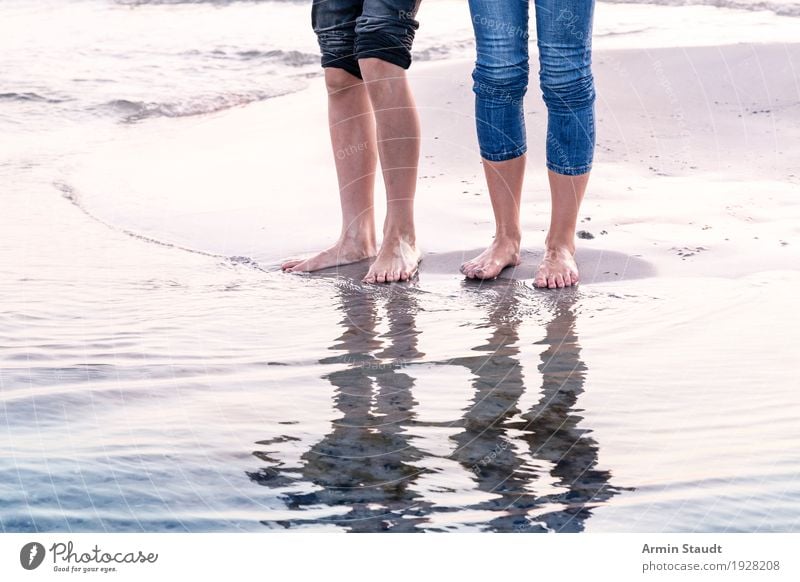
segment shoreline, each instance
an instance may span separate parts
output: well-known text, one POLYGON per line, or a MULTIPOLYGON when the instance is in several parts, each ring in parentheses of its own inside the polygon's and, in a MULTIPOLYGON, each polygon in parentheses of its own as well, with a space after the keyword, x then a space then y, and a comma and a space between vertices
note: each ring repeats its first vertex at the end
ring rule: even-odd
MULTIPOLYGON (((586 261, 592 272, 619 272, 619 256, 628 257, 627 276, 738 276, 800 263, 795 240, 800 209, 796 194, 800 173, 789 157, 788 144, 800 141, 800 103, 787 71, 800 70, 800 44, 740 44, 715 47, 597 51, 595 56, 598 138, 593 171, 578 228, 594 238, 578 240, 578 265, 586 261), (604 254, 618 257, 605 266, 599 258, 604 254)), ((130 140, 89 156, 63 181, 75 188, 82 206, 106 223, 154 239, 217 254, 248 257, 270 270, 287 257, 305 254, 330 243, 339 228, 334 169, 329 149, 322 80, 316 80, 304 91, 197 119, 159 120, 137 127, 130 140)), ((471 60, 423 63, 410 73, 422 119, 423 139, 416 205, 418 239, 425 255, 421 273, 434 261, 436 272, 457 271, 461 260, 490 242, 493 229, 492 215, 482 175, 472 117, 471 60)), ((546 114, 533 74, 526 99, 529 165, 523 196, 523 247, 530 263, 544 237, 549 211, 543 148, 546 114)), ((376 181, 376 214, 379 224, 384 212, 381 177, 376 181)))

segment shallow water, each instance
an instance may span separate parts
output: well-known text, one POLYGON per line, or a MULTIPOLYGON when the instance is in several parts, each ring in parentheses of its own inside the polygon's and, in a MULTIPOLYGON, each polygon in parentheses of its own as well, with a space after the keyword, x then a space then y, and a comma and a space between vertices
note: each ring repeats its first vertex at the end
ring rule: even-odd
POLYGON ((113 230, 90 219, 51 185, 31 183, 7 198, 0 262, 2 273, 2 437, 0 444, 0 522, 5 531, 190 531, 304 528, 357 531, 481 530, 518 531, 797 531, 800 512, 800 398, 791 365, 800 332, 782 323, 799 275, 788 271, 743 279, 647 279, 588 285, 572 291, 540 292, 519 281, 477 285, 453 276, 434 276, 411 285, 366 288, 347 276, 290 276, 152 243, 113 230))
MULTIPOLYGON (((742 278, 645 278, 600 282, 596 276, 574 291, 535 291, 527 280, 472 284, 443 268, 411 284, 369 288, 356 282, 364 265, 316 276, 287 276, 250 260, 170 246, 171 235, 142 237, 158 229, 137 215, 106 221, 121 192, 109 190, 103 205, 83 206, 63 179, 75 154, 109 148, 157 122, 161 140, 178 120, 149 118, 199 114, 232 105, 235 94, 261 99, 302 82, 301 68, 281 62, 250 25, 260 3, 204 4, 130 6, 93 2, 70 4, 72 25, 101 7, 119 17, 103 22, 120 36, 109 46, 94 38, 60 37, 107 50, 80 51, 58 76, 45 56, 65 47, 54 40, 30 53, 18 37, 8 60, 13 73, 0 82, 0 123, 6 135, 1 150, 0 275, 0 527, 5 531, 247 531, 296 529, 364 531, 798 531, 800 527, 800 395, 794 365, 800 333, 789 321, 800 276, 796 270, 753 274, 742 278), (201 45, 163 43, 163 30, 141 38, 155 12, 172 32, 225 15, 228 28, 201 45), (174 70, 204 69, 208 78, 160 84, 174 70), (118 76, 82 86, 80 68, 95 74, 104 64, 118 76), (26 78, 27 58, 47 63, 26 78), (253 67, 270 82, 252 85, 253 67), (141 52, 127 49, 139 38, 141 52)), ((0 6, 23 20, 23 2, 0 6)), ((299 14, 303 6, 282 3, 299 14)))

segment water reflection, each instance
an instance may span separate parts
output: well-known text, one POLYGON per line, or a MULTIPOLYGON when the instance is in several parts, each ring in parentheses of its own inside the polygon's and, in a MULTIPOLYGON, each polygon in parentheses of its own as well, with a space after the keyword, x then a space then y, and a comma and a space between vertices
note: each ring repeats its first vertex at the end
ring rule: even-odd
MULTIPOLYGON (((426 502, 409 488, 421 471, 411 464, 423 457, 411 444, 407 427, 414 419, 413 378, 408 372, 407 364, 424 356, 417 349, 416 313, 418 309, 415 292, 398 285, 378 292, 344 284, 338 288, 342 332, 331 349, 342 353, 320 360, 321 364, 347 366, 324 376, 334 387, 334 405, 340 416, 333 421, 331 433, 302 455, 301 480, 315 484, 314 492, 285 492, 284 497, 290 510, 329 507, 344 508, 344 512, 315 521, 333 523, 352 531, 411 531, 420 519, 408 518, 411 512, 421 514, 426 502), (382 306, 388 330, 384 334, 379 331, 382 320, 377 312, 382 306)), ((260 483, 270 486, 286 486, 285 481, 276 478, 274 462, 271 471, 265 469, 249 476, 260 483)))
POLYGON ((271 456, 274 450, 253 453, 268 465, 247 475, 255 482, 278 489, 293 517, 279 522, 286 527, 328 524, 351 531, 414 531, 443 528, 461 522, 493 531, 581 531, 593 508, 621 491, 611 483, 611 472, 597 468, 598 444, 581 424, 576 403, 585 383, 587 367, 581 359, 576 327, 576 290, 546 294, 506 281, 480 288, 465 282, 463 294, 487 315, 474 324, 490 334, 466 356, 431 362, 420 352, 416 322, 421 297, 413 287, 395 286, 378 291, 345 284, 338 288, 342 332, 330 349, 340 352, 319 362, 339 368, 323 377, 334 386, 333 402, 338 415, 327 435, 302 455, 299 469, 283 470, 281 460, 271 456), (458 417, 443 423, 426 422, 417 417, 414 390, 416 365, 465 367, 469 372, 475 396, 458 417), (530 315, 532 306, 548 315, 537 371, 523 368, 520 326, 530 315), (452 468, 454 460, 469 478, 468 492, 447 487, 452 503, 443 502, 440 490, 435 501, 427 496, 421 477, 452 468), (423 446, 432 437, 414 438, 425 429, 439 426, 450 428, 449 455, 438 457, 423 446), (531 389, 537 390, 538 399, 522 398, 531 389), (535 402, 523 411, 520 400, 535 402), (290 487, 290 483, 304 483, 305 487, 290 487))
POLYGON ((586 429, 579 426, 581 418, 575 405, 584 388, 588 368, 580 356, 581 350, 576 331, 576 302, 579 291, 572 289, 556 294, 539 294, 540 307, 547 310, 549 322, 545 324, 545 337, 536 344, 544 346, 536 374, 521 365, 519 326, 529 313, 519 307, 532 291, 518 285, 508 285, 488 294, 483 290, 482 302, 487 310, 490 333, 484 345, 475 348, 479 355, 450 361, 468 367, 474 378, 475 397, 464 415, 463 431, 453 438, 459 444, 454 457, 473 473, 477 487, 493 497, 473 508, 493 511, 496 516, 486 525, 495 531, 582 531, 593 506, 608 500, 621 490, 611 484, 611 472, 597 468, 598 445, 586 429), (527 410, 519 410, 520 398, 537 383, 541 384, 538 401, 527 410))

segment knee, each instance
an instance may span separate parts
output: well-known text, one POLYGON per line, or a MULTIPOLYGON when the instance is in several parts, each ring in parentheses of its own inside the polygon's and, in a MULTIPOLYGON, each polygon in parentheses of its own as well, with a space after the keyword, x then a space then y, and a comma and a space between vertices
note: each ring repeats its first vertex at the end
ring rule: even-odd
POLYGON ((501 102, 510 102, 519 100, 526 94, 529 76, 529 68, 526 61, 515 65, 508 64, 490 65, 478 63, 475 68, 472 76, 474 81, 473 90, 478 97, 488 101, 501 102))
POLYGON ((360 88, 363 84, 362 80, 344 69, 333 67, 325 68, 325 81, 327 90, 329 95, 334 95, 341 94, 356 88, 360 88))
POLYGON ((548 109, 569 111, 590 106, 594 103, 596 96, 593 76, 589 65, 584 67, 555 70, 549 70, 543 67, 540 73, 540 87, 542 91, 543 99, 548 109))
POLYGON ((369 82, 379 80, 396 78, 405 74, 405 70, 397 65, 389 62, 380 58, 367 57, 359 60, 359 64, 362 74, 364 80, 369 82))

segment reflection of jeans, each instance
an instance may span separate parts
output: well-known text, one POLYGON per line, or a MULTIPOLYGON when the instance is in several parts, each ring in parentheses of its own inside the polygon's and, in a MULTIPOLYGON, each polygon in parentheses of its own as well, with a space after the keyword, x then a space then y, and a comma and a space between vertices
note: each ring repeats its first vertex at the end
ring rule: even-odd
POLYGON ((420 0, 312 0, 312 26, 317 36, 322 55, 322 66, 341 68, 361 79, 361 75, 358 58, 378 58, 406 69, 410 66, 412 42, 419 24, 415 17, 420 0))
MULTIPOLYGON (((548 112, 546 159, 547 167, 557 173, 575 176, 591 170, 595 140, 594 102, 595 92, 591 66, 591 38, 594 0, 533 0, 535 4, 536 27, 540 66, 540 85, 548 112)), ((478 138, 482 157, 491 161, 502 161, 521 156, 527 149, 523 105, 529 76, 528 53, 528 24, 529 0, 469 0, 477 47, 477 60, 473 74, 478 138)))

